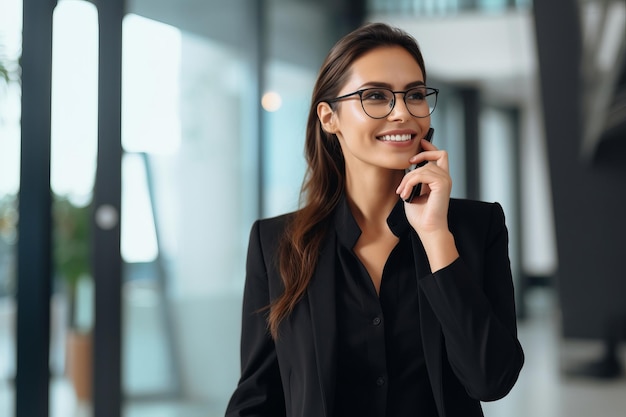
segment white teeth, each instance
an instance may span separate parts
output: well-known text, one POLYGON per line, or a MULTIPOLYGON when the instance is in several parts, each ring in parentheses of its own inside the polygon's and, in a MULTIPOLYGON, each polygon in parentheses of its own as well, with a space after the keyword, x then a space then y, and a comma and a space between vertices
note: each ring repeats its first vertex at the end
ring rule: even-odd
POLYGON ((386 141, 396 141, 398 142, 403 141, 407 141, 411 139, 412 135, 408 134, 405 134, 401 135, 385 135, 378 138, 379 140, 386 141))

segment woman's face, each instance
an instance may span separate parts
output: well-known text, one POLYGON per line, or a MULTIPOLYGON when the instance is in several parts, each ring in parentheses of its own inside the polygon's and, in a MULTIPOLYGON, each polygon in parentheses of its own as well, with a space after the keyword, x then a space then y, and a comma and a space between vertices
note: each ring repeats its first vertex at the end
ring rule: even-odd
MULTIPOLYGON (((407 109, 402 94, 396 94, 395 105, 389 116, 379 119, 371 118, 365 113, 358 94, 337 102, 334 113, 328 107, 324 109, 318 108, 318 114, 326 131, 336 134, 342 149, 347 169, 365 169, 369 167, 376 167, 397 170, 405 169, 410 165, 409 158, 419 152, 420 139, 424 137, 430 125, 430 116, 421 118, 413 116, 407 109)), ((403 48, 398 46, 375 48, 352 63, 349 79, 337 95, 341 96, 361 89, 375 87, 387 87, 394 91, 404 91, 412 87, 424 85, 423 73, 413 56, 403 48)))

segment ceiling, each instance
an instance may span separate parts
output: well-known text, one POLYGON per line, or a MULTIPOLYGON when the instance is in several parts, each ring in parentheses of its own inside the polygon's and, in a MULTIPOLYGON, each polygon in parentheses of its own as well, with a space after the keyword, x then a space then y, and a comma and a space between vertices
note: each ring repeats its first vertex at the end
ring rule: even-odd
POLYGON ((525 11, 515 11, 506 13, 491 14, 477 13, 466 13, 443 17, 431 16, 423 18, 396 16, 382 16, 378 19, 402 28, 412 34, 417 40, 423 52, 429 77, 454 84, 464 84, 479 85, 485 93, 501 101, 519 102, 520 99, 525 99, 535 82, 538 72, 532 13, 525 11))

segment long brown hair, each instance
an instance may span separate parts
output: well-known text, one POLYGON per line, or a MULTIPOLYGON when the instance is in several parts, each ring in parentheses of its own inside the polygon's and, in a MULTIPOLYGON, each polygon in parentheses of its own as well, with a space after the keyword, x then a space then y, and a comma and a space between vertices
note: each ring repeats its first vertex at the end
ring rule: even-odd
POLYGON ((350 74, 350 67, 355 60, 373 49, 384 46, 400 46, 407 50, 415 59, 422 71, 425 81, 426 73, 423 58, 415 39, 406 32, 381 23, 372 23, 363 26, 350 33, 337 42, 327 56, 321 67, 313 91, 306 129, 305 150, 307 169, 300 196, 301 209, 294 213, 282 237, 278 253, 278 264, 285 291, 269 305, 268 326, 272 336, 277 339, 279 323, 287 317, 304 294, 314 273, 322 243, 329 227, 331 216, 344 191, 345 181, 345 168, 343 155, 336 136, 323 131, 317 115, 317 104, 336 97, 350 74))

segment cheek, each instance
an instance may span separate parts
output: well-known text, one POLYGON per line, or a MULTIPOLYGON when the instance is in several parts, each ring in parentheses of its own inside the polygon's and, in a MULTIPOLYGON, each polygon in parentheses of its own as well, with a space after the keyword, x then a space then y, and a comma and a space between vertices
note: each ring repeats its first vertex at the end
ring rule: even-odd
POLYGON ((370 118, 366 115, 362 111, 354 111, 350 112, 350 113, 346 119, 345 127, 355 130, 365 130, 369 129, 376 124, 376 121, 370 118))
POLYGON ((364 113, 360 107, 356 109, 352 107, 350 108, 344 108, 341 114, 337 118, 337 125, 338 132, 344 139, 348 140, 360 138, 364 136, 371 136, 376 131, 377 125, 377 121, 368 117, 364 113))
POLYGON ((421 135, 421 139, 425 137, 431 125, 431 121, 430 117, 426 117, 428 118, 418 119, 418 123, 420 127, 421 135))

